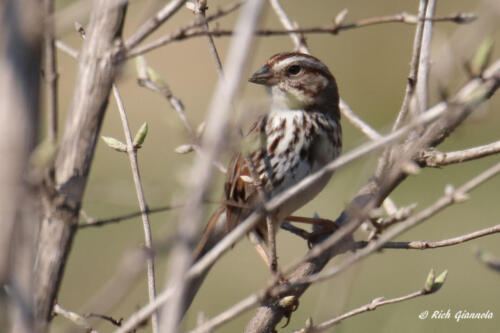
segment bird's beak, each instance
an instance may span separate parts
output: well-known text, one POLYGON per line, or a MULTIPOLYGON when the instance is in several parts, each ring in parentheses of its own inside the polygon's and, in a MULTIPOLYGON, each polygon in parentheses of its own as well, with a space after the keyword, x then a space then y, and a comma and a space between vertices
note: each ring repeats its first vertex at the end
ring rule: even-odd
POLYGON ((272 81, 273 75, 273 74, 269 65, 265 65, 256 72, 249 78, 249 82, 256 83, 254 84, 259 84, 269 86, 275 83, 272 81))

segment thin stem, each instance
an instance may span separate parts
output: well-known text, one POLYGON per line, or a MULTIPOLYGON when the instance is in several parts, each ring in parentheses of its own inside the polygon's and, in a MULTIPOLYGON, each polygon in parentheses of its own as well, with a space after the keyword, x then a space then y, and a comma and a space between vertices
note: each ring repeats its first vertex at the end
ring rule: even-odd
POLYGON ((57 61, 57 55, 55 49, 54 26, 54 20, 52 19, 54 12, 54 0, 44 0, 43 3, 44 15, 45 19, 44 26, 43 53, 44 63, 43 70, 43 77, 47 85, 46 94, 47 133, 50 142, 55 143, 57 139, 58 127, 58 84, 57 61))
POLYGON ((422 153, 419 159, 419 163, 423 163, 426 167, 437 167, 469 161, 496 154, 500 153, 500 140, 495 142, 485 145, 475 147, 459 151, 447 152, 445 153, 434 150, 428 150, 422 153))
POLYGON ((411 97, 413 95, 416 84, 420 54, 422 42, 422 37, 423 29, 425 22, 424 20, 426 11, 427 3, 428 0, 420 0, 418 13, 419 20, 417 21, 417 25, 414 39, 412 56, 409 75, 403 100, 402 105, 396 120, 393 126, 393 131, 399 128, 403 122, 406 117, 409 110, 409 106, 411 97))
POLYGON ((423 27, 422 38, 417 77, 417 84, 415 92, 417 99, 417 112, 421 112, 427 109, 428 105, 429 82, 430 62, 430 53, 432 38, 433 23, 432 18, 434 16, 435 10, 436 0, 429 0, 425 12, 425 19, 423 27))
MULTIPOLYGON (((122 99, 115 84, 113 84, 113 92, 118 108, 127 144, 127 152, 129 159, 138 200, 143 223, 145 242, 145 246, 147 250, 152 250, 152 240, 151 229, 147 210, 147 206, 143 188, 140 178, 137 156, 137 151, 134 145, 122 99)), ((154 301, 156 294, 155 279, 154 258, 150 256, 147 260, 148 292, 150 302, 154 301)), ((159 332, 157 313, 152 313, 152 324, 153 332, 155 333, 159 332)))
MULTIPOLYGON (((479 230, 463 235, 447 239, 436 241, 421 241, 399 242, 389 242, 385 243, 382 247, 386 249, 418 249, 416 250, 432 249, 444 247, 457 245, 472 240, 482 237, 500 232, 500 224, 479 230)), ((357 242, 357 246, 362 247, 368 246, 369 242, 362 242, 357 242)))
POLYGON ((86 330, 86 332, 93 333, 99 333, 94 329, 93 329, 87 319, 83 316, 77 313, 70 311, 67 310, 63 308, 58 304, 55 304, 53 309, 53 313, 57 315, 60 315, 71 321, 71 322, 77 326, 86 330))
MULTIPOLYGON (((213 37, 209 34, 207 34, 207 40, 209 45, 209 49, 215 64, 217 72, 218 72, 219 78, 223 78, 224 74, 221 60, 216 47, 214 41, 213 37)), ((197 3, 195 11, 196 18, 202 22, 202 27, 207 33, 209 30, 209 26, 206 18, 207 0, 197 0, 197 3)))

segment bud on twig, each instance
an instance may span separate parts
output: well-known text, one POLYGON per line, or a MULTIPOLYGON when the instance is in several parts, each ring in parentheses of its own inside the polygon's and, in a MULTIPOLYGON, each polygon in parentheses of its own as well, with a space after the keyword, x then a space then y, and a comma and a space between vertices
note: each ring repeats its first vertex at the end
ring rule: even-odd
POLYGON ((125 144, 118 140, 114 138, 106 136, 101 136, 102 140, 104 141, 107 146, 119 152, 127 152, 127 147, 125 144))
POLYGON ((133 143, 134 148, 140 148, 144 141, 147 135, 148 130, 148 126, 146 122, 144 123, 143 123, 139 130, 137 132, 134 138, 133 143))

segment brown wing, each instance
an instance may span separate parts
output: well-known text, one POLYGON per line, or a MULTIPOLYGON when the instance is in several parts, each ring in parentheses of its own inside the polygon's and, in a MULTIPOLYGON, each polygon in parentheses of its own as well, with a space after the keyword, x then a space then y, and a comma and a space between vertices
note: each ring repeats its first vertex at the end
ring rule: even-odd
POLYGON ((238 153, 232 159, 227 170, 226 180, 224 186, 224 190, 226 211, 227 231, 231 231, 243 219, 250 213, 254 197, 256 193, 256 186, 248 180, 251 179, 251 173, 246 161, 242 154, 238 153))
POLYGON ((248 149, 248 143, 251 147, 247 152, 248 158, 241 153, 235 154, 229 164, 227 171, 224 188, 224 192, 226 204, 226 215, 228 232, 230 231, 250 213, 258 195, 256 181, 251 181, 255 172, 252 172, 248 163, 250 159, 253 160, 257 153, 265 147, 265 142, 262 142, 262 135, 265 131, 267 116, 263 116, 254 124, 245 138, 243 145, 247 144, 248 149))

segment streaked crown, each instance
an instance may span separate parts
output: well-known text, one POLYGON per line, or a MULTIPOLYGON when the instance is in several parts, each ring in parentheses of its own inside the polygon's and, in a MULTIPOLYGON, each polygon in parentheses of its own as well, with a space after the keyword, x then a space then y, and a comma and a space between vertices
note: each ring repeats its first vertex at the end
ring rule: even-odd
POLYGON ((326 65, 316 58, 310 55, 294 52, 280 53, 271 57, 262 68, 255 73, 249 80, 251 82, 264 85, 270 88, 273 100, 273 107, 285 109, 293 109, 312 110, 338 113, 338 107, 339 97, 336 82, 326 65))

